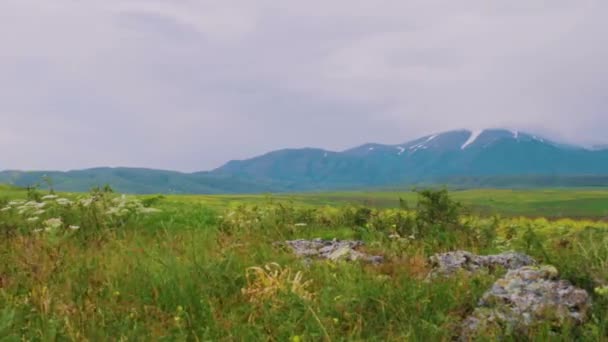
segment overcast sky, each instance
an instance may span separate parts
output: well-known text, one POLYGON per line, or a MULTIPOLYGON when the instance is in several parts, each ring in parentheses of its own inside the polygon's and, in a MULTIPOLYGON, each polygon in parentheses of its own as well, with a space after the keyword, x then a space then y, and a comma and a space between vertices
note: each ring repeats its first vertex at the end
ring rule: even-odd
POLYGON ((243 159, 278 148, 310 146, 338 150, 368 142, 398 144, 429 133, 464 128, 502 127, 528 130, 564 141, 585 144, 608 143, 608 0, 478 0, 474 1, 394 0, 321 0, 291 1, 265 0, 217 1, 195 0, 1 0, 0 5, 0 169, 69 169, 99 166, 137 166, 189 171, 215 168, 230 159, 243 159))

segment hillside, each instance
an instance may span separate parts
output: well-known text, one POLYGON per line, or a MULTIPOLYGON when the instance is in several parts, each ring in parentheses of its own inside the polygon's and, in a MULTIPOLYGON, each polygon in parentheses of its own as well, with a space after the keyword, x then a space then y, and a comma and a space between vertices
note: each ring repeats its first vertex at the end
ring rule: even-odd
POLYGON ((344 189, 402 187, 420 184, 445 184, 463 187, 513 187, 608 186, 608 150, 601 147, 587 148, 559 143, 527 133, 500 129, 474 131, 460 130, 431 135, 398 145, 368 144, 339 152, 311 148, 278 150, 247 160, 231 161, 214 171, 193 173, 133 168, 100 168, 63 172, 39 171, 34 172, 12 171, 0 171, 0 183, 24 186, 40 183, 43 176, 50 176, 57 190, 70 191, 85 191, 95 186, 109 184, 120 192, 141 193, 182 193, 207 194, 315 191, 344 189))
MULTIPOLYGON (((580 179, 593 178, 608 173, 608 151, 604 149, 590 149, 553 142, 530 134, 506 130, 495 129, 476 132, 462 130, 427 136, 399 145, 367 144, 341 152, 307 149, 277 151, 248 160, 230 162, 213 172, 246 177, 279 181, 304 189, 335 187, 364 187, 391 186, 399 184, 434 183, 469 183, 477 178, 491 184, 495 178, 501 183, 510 178, 515 183, 522 181, 528 183, 535 178, 544 181, 548 178, 575 176, 578 183, 586 183, 580 179)), ((561 178, 556 185, 568 183, 569 179, 561 178)))
POLYGON ((43 176, 49 176, 56 190, 77 192, 86 191, 95 186, 102 186, 108 184, 118 191, 123 192, 143 194, 162 193, 172 193, 176 194, 187 193, 213 194, 228 193, 251 193, 271 191, 274 187, 259 181, 248 181, 230 175, 212 174, 207 172, 187 173, 160 170, 133 168, 97 168, 91 169, 64 172, 54 171, 37 171, 33 172, 11 171, 0 172, 0 183, 10 184, 23 187, 41 183, 43 176))

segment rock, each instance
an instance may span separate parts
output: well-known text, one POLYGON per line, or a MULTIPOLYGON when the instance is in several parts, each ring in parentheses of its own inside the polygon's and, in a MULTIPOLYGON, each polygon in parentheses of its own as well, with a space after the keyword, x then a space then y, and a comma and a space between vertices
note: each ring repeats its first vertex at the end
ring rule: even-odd
POLYGON ((432 266, 431 276, 438 276, 436 275, 449 276, 455 274, 461 270, 470 273, 474 273, 482 271, 488 271, 500 266, 508 270, 512 270, 522 267, 536 264, 535 260, 524 254, 512 252, 508 252, 496 255, 481 256, 465 251, 457 251, 434 255, 429 259, 432 266))
POLYGON ((364 244, 362 241, 344 240, 330 240, 314 239, 312 240, 297 240, 287 241, 284 243, 291 248, 295 254, 301 257, 326 259, 334 261, 344 260, 351 261, 361 260, 375 264, 383 263, 383 256, 372 256, 356 250, 356 249, 364 244))
POLYGON ((557 280, 558 273, 554 266, 526 266, 508 272, 504 277, 496 281, 492 288, 480 300, 479 307, 464 321, 462 339, 469 340, 479 336, 494 336, 501 332, 514 332, 526 334, 532 327, 547 323, 554 327, 559 327, 565 325, 581 324, 586 320, 590 306, 590 297, 585 290, 575 287, 565 280, 557 280))

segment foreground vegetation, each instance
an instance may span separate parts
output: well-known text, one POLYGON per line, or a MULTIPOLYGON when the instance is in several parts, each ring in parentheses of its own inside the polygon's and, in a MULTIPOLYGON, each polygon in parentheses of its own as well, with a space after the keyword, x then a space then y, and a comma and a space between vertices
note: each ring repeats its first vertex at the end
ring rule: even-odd
POLYGON ((604 340, 608 335, 606 287, 608 283, 608 224, 595 220, 556 219, 490 216, 461 207, 442 192, 429 191, 417 194, 418 200, 406 194, 393 208, 347 204, 334 198, 328 206, 321 203, 318 195, 274 199, 266 197, 233 198, 189 197, 124 197, 100 188, 90 194, 52 194, 4 188, 0 193, 0 340, 274 340, 278 341, 339 340, 450 340, 458 336, 461 322, 475 308, 477 301, 500 274, 465 275, 428 281, 428 257, 438 252, 462 249, 481 254, 515 250, 557 267, 563 277, 593 294, 593 305, 591 320, 580 327, 537 326, 525 336, 509 335, 511 339, 558 340, 604 340), (384 255, 385 263, 375 266, 363 263, 327 262, 306 263, 275 243, 293 238, 363 239, 370 254, 384 255))

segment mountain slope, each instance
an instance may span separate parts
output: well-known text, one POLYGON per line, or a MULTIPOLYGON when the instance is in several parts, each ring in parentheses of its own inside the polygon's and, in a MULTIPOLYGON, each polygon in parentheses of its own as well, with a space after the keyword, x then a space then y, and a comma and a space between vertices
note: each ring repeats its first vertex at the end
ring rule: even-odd
POLYGON ((279 150, 246 160, 232 161, 217 169, 209 172, 185 173, 170 171, 128 168, 102 168, 63 172, 32 172, 10 171, 0 172, 0 183, 24 186, 40 183, 43 176, 49 176, 53 181, 56 189, 66 191, 85 191, 95 186, 109 184, 119 192, 142 193, 204 193, 208 194, 304 191, 361 188, 398 187, 416 184, 452 184, 468 186, 608 186, 608 150, 603 148, 585 148, 554 142, 531 134, 501 129, 474 131, 460 130, 431 135, 398 145, 367 144, 340 152, 309 148, 279 150))
POLYGON ((239 176, 280 181, 301 189, 349 186, 378 186, 408 183, 429 182, 457 177, 520 176, 543 175, 597 175, 608 174, 608 150, 591 150, 554 142, 529 134, 507 130, 495 129, 476 132, 462 130, 427 136, 399 145, 367 144, 341 152, 332 152, 320 150, 285 150, 242 161, 233 161, 212 172, 239 176))

